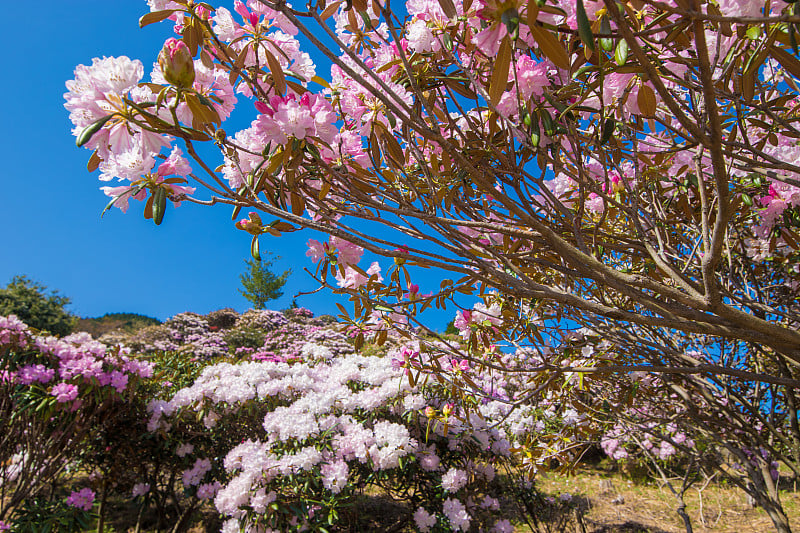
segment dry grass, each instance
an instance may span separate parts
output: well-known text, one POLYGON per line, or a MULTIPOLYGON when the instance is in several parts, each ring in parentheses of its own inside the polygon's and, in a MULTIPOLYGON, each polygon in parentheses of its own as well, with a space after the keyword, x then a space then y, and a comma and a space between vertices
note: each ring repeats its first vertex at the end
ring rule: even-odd
MULTIPOLYGON (((555 495, 566 493, 573 495, 585 510, 584 519, 587 533, 638 532, 661 533, 678 533, 685 532, 682 520, 676 512, 677 500, 668 487, 654 482, 636 484, 620 475, 611 475, 595 471, 584 471, 570 477, 546 476, 539 478, 537 485, 544 493, 555 495)), ((745 494, 739 489, 717 484, 711 484, 701 491, 702 485, 690 487, 684 497, 687 513, 690 517, 695 532, 743 533, 775 531, 771 521, 763 510, 749 506, 745 494)), ((800 493, 793 491, 782 492, 781 499, 794 530, 800 530, 800 493)), ((568 531, 576 531, 574 523, 568 531)))

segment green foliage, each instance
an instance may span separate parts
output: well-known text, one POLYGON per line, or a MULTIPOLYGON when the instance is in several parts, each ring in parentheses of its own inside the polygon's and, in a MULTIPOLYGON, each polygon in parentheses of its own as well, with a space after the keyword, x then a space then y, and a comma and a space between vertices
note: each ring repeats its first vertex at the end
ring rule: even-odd
POLYGON ((15 515, 11 523, 14 533, 69 533, 83 531, 89 529, 92 515, 88 512, 72 507, 62 500, 48 500, 44 498, 31 498, 25 502, 15 515))
POLYGON ((249 301, 250 301, 255 309, 264 309, 268 301, 276 299, 283 295, 282 289, 291 273, 291 269, 284 271, 281 275, 277 275, 269 269, 274 261, 262 259, 262 260, 249 259, 245 261, 248 268, 246 272, 240 276, 243 289, 240 289, 240 293, 249 301))
POLYGON ((60 336, 67 335, 72 332, 77 320, 75 316, 64 309, 70 303, 70 299, 59 295, 56 290, 47 295, 47 287, 24 276, 14 276, 5 289, 0 289, 0 315, 14 315, 31 327, 60 336))
POLYGON ((224 333, 224 339, 229 348, 235 351, 236 348, 245 347, 256 349, 263 347, 266 336, 265 332, 257 328, 233 328, 224 333))

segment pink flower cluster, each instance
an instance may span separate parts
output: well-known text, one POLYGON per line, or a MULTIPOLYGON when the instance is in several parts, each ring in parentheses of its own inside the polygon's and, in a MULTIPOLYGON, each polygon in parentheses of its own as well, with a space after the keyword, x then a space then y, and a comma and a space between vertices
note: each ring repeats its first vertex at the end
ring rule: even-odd
POLYGON ((153 364, 129 357, 129 350, 119 347, 111 348, 93 339, 86 333, 78 333, 59 339, 54 337, 32 336, 23 323, 13 316, 0 317, 0 339, 7 340, 2 344, 13 349, 24 346, 35 349, 37 362, 26 364, 16 367, 3 368, 5 379, 13 383, 31 387, 48 385, 57 380, 49 389, 49 393, 61 404, 68 404, 71 409, 78 409, 84 401, 78 398, 83 392, 95 387, 112 387, 118 394, 125 391, 131 376, 152 377, 153 364))
POLYGON ((68 505, 84 511, 90 511, 93 505, 95 494, 90 488, 84 488, 78 491, 74 491, 68 496, 66 501, 68 505))

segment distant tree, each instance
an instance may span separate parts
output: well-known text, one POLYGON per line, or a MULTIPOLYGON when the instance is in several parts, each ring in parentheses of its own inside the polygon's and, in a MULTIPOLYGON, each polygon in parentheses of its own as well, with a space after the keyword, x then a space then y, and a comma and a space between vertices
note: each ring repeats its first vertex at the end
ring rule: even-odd
POLYGON ((282 289, 291 273, 291 269, 284 271, 281 275, 277 275, 269 269, 273 264, 272 260, 260 259, 262 260, 249 259, 245 261, 248 268, 240 277, 243 288, 239 291, 246 299, 252 303, 254 308, 259 309, 264 309, 268 301, 276 299, 283 295, 282 289))
POLYGON ((77 320, 75 316, 64 309, 71 301, 68 297, 60 296, 57 291, 52 291, 47 295, 47 287, 24 276, 14 276, 5 289, 0 289, 0 315, 8 315, 13 314, 30 326, 60 336, 67 335, 72 332, 77 320))

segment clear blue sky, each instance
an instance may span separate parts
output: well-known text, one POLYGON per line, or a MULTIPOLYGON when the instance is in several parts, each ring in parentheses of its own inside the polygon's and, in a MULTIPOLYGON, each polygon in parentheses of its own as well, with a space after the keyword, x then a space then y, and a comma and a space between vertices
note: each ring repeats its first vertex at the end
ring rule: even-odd
MULTIPOLYGON (((0 176, 2 200, 0 222, 6 233, 0 253, 0 287, 17 274, 24 274, 73 299, 70 309, 80 316, 99 316, 109 312, 135 312, 163 319, 185 310, 203 313, 224 307, 246 310, 248 303, 238 292, 240 274, 249 255, 249 237, 232 226, 229 208, 204 208, 185 204, 177 211, 170 208, 160 228, 141 216, 141 202, 134 202, 127 215, 114 208, 101 219, 99 214, 107 202, 96 176, 84 170, 90 151, 76 148, 63 98, 65 80, 71 79, 76 64, 90 64, 93 57, 126 55, 144 62, 146 77, 164 39, 171 35, 170 23, 138 28, 138 18, 148 10, 145 0, 81 0, 70 2, 43 0, 34 9, 18 1, 3 6, 7 23, 1 36, 5 67, 0 93, 3 126, 0 131, 4 168, 0 176)), ((314 267, 305 254, 305 242, 314 234, 299 232, 277 239, 264 236, 260 249, 273 251, 281 256, 274 270, 294 269, 283 297, 270 305, 277 309, 288 307, 294 294, 314 288, 313 281, 302 269, 314 267)), ((343 299, 325 292, 299 298, 297 302, 319 313, 336 313, 335 302, 343 299)), ((455 312, 437 313, 431 325, 442 328, 455 312)), ((229 133, 248 124, 248 119, 224 126, 229 133)))

